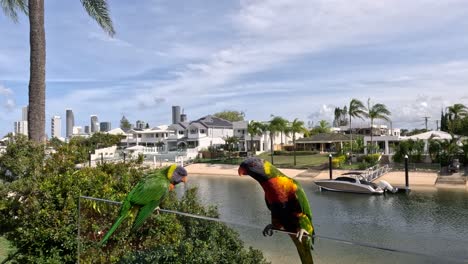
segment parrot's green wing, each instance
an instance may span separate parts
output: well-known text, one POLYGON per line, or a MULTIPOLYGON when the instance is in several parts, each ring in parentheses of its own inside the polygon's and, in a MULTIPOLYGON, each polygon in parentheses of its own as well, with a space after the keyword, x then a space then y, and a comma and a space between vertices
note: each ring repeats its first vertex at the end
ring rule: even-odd
POLYGON ((132 204, 139 205, 140 209, 137 216, 134 221, 133 227, 132 229, 134 230, 141 226, 145 219, 146 219, 151 215, 154 210, 160 203, 162 199, 166 196, 169 191, 170 183, 168 179, 162 176, 158 175, 154 175, 154 176, 146 178, 139 183, 132 191, 127 198, 132 204))
POLYGON ((309 203, 306 195, 302 187, 297 181, 293 180, 297 187, 296 192, 296 197, 298 200, 304 214, 308 217, 311 222, 312 220, 312 212, 310 208, 310 204, 309 203))

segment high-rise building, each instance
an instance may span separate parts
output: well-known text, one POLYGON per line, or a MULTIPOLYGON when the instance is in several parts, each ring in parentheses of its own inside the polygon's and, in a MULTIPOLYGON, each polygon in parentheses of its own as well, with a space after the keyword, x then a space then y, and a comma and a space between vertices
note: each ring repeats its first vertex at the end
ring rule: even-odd
POLYGON ((146 122, 139 120, 137 121, 136 122, 135 128, 138 129, 144 129, 146 126, 146 122))
POLYGON ((176 124, 180 122, 180 106, 172 106, 172 124, 176 124))
POLYGON ((66 112, 66 137, 69 138, 73 135, 73 127, 75 126, 74 119, 74 115, 72 110, 71 109, 67 109, 66 112))
POLYGON ((51 120, 51 138, 61 138, 61 117, 59 116, 53 116, 51 120))
POLYGON ((28 136, 28 122, 26 121, 17 121, 15 122, 14 123, 14 133, 17 134, 24 134, 22 135, 28 136))
POLYGON ((100 131, 103 132, 107 132, 111 130, 111 123, 109 122, 100 122, 100 131))
POLYGON ((83 134, 83 130, 81 126, 74 126, 72 130, 72 134, 75 135, 81 135, 83 134))
POLYGON ((22 108, 22 117, 21 121, 27 121, 28 119, 28 106, 26 106, 22 108))
POLYGON ((90 126, 86 125, 85 127, 84 125, 84 133, 86 134, 90 134, 90 126))
POLYGON ((99 128, 99 123, 97 115, 91 115, 90 118, 90 123, 91 121, 90 128, 90 134, 94 133, 99 132, 100 126, 99 128))
POLYGON ((20 121, 18 121, 14 122, 14 130, 13 130, 15 134, 22 134, 26 136, 28 136, 28 120, 27 122, 28 116, 28 106, 26 106, 22 108, 22 116, 20 121))

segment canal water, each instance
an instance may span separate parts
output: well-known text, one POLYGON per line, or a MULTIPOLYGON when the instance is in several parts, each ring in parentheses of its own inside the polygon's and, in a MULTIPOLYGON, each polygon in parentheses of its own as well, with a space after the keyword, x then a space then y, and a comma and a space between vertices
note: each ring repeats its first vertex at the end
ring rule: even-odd
MULTIPOLYGON (((313 255, 315 263, 468 263, 468 192, 463 189, 444 189, 414 190, 409 194, 396 194, 381 196, 327 192, 320 192, 315 184, 309 179, 299 180, 307 194, 313 213, 313 220, 318 236, 334 238, 404 251, 405 253, 388 251, 344 243, 324 238, 316 238, 313 255), (406 252, 414 252, 417 254, 410 254, 406 252)), ((290 238, 286 234, 276 233, 271 237, 263 237, 262 232, 263 227, 270 223, 270 214, 265 204, 263 191, 257 182, 246 176, 240 177, 192 176, 187 184, 191 187, 198 186, 201 199, 204 204, 217 206, 221 219, 237 224, 228 224, 238 232, 247 245, 262 250, 267 259, 273 263, 300 263, 297 253, 290 238)))

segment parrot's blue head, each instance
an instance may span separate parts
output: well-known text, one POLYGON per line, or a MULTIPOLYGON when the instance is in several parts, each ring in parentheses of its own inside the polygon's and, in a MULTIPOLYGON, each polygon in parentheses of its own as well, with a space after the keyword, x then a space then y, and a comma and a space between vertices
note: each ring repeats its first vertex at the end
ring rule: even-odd
POLYGON ((268 180, 272 177, 271 176, 269 172, 269 169, 271 165, 269 162, 256 157, 250 157, 252 158, 248 158, 241 163, 238 169, 238 173, 240 176, 245 175, 249 175, 260 183, 268 180))
POLYGON ((169 167, 167 172, 167 176, 170 181, 171 185, 171 189, 176 185, 182 182, 186 182, 186 178, 188 175, 188 174, 185 168, 181 166, 174 164, 169 167))

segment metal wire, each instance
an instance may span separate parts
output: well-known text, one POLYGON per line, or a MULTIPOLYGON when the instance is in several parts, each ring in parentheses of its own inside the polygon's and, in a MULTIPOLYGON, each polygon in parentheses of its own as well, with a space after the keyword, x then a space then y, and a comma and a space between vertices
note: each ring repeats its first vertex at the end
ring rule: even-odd
MULTIPOLYGON (((437 258, 443 260, 448 260, 453 262, 462 263, 468 263, 468 259, 463 259, 455 258, 448 256, 440 256, 423 253, 416 252, 414 251, 376 246, 371 244, 338 238, 315 234, 313 237, 316 238, 328 240, 343 244, 365 247, 391 252, 401 253, 431 258, 437 258)), ((174 214, 198 219, 241 226, 263 230, 264 228, 259 226, 246 224, 227 220, 222 220, 218 218, 209 217, 171 210, 163 209, 156 209, 155 211, 174 214)), ((80 196, 80 198, 104 202, 107 203, 120 205, 123 202, 114 201, 105 199, 86 196, 80 196)), ((292 235, 296 235, 296 233, 291 232, 283 230, 273 229, 276 233, 280 233, 292 235)), ((304 234, 304 236, 309 236, 308 234, 304 234)))

